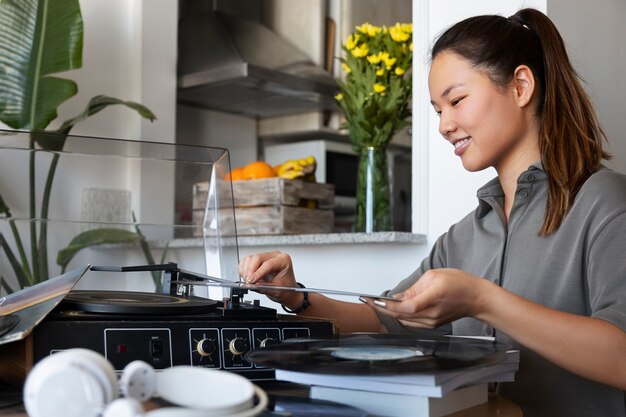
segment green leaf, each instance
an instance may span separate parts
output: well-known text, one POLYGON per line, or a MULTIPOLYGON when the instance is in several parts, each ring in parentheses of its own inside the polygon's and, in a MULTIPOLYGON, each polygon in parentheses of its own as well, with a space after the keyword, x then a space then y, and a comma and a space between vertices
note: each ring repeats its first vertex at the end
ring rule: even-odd
POLYGON ((82 113, 75 117, 64 122, 59 129, 54 132, 33 132, 32 136, 36 143, 43 149, 51 151, 62 151, 66 138, 72 128, 80 122, 112 105, 122 105, 134 110, 141 116, 151 121, 155 120, 156 116, 146 107, 138 103, 131 101, 125 101, 115 98, 103 95, 98 95, 91 99, 82 113))
POLYGON ((67 133, 76 124, 112 105, 124 105, 137 112, 141 116, 153 122, 157 118, 148 108, 138 103, 131 101, 125 101, 115 98, 103 95, 99 95, 92 98, 83 112, 77 116, 64 122, 57 132, 62 132, 67 133))
POLYGON ((0 232, 0 246, 4 251, 9 262, 15 274, 19 284, 22 288, 31 284, 29 279, 26 275, 23 269, 23 265, 20 264, 7 242, 3 235, 0 232))
POLYGON ((1 195, 0 196, 0 214, 3 214, 7 216, 7 217, 11 217, 11 213, 9 208, 8 206, 3 199, 1 195))
POLYGON ((74 237, 68 246, 58 252, 57 259, 57 264, 61 266, 64 270, 75 255, 81 250, 93 246, 103 244, 114 244, 129 243, 136 242, 142 238, 139 234, 122 229, 114 228, 100 228, 86 231, 74 237))
POLYGON ((83 24, 78 0, 2 0, 0 4, 0 83, 0 121, 15 129, 44 130, 49 123, 57 117, 57 108, 77 92, 77 86, 74 81, 50 76, 54 74, 82 67, 83 24))
POLYGON ((5 291, 8 295, 16 291, 10 287, 4 277, 0 276, 0 290, 4 288, 5 291))

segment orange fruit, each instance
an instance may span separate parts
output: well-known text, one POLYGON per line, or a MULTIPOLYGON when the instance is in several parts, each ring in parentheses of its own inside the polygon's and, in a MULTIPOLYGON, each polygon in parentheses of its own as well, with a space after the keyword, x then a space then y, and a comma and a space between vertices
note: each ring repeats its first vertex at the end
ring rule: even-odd
POLYGON ((225 176, 225 180, 228 180, 235 181, 244 179, 243 175, 244 169, 245 168, 240 167, 232 170, 225 176))
POLYGON ((272 166, 263 161, 254 161, 247 165, 243 169, 243 179, 255 179, 275 177, 276 174, 272 166))

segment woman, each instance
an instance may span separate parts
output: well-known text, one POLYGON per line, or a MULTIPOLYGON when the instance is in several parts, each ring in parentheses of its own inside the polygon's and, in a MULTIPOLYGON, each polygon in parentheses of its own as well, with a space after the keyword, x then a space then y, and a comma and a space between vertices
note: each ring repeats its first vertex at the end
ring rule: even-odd
MULTIPOLYGON (((350 304, 310 293, 304 303, 302 293, 273 292, 267 295, 289 309, 309 315, 336 318, 342 332, 361 331, 405 333, 414 328, 435 328, 451 322, 453 335, 489 335, 519 348, 522 353, 516 382, 499 386, 499 393, 520 405, 525 416, 626 416, 626 201, 626 178, 600 165, 608 156, 602 145, 604 136, 593 109, 566 54, 564 43, 552 22, 538 10, 524 9, 507 19, 500 16, 482 16, 466 19, 447 30, 436 42, 432 51, 429 84, 432 105, 440 118, 439 130, 469 172, 494 167, 499 176, 478 190, 479 206, 438 239, 430 255, 414 273, 385 294, 395 296, 401 302, 350 304)), ((279 285, 296 285, 290 258, 278 251, 243 258, 239 272, 251 283, 266 281, 279 285)))

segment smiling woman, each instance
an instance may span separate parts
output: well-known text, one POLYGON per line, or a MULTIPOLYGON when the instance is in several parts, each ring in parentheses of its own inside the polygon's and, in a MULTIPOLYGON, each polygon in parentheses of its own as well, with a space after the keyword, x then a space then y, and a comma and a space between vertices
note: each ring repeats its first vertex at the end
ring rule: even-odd
MULTIPOLYGON (((435 328, 458 335, 489 336, 521 350, 520 368, 514 383, 498 386, 499 393, 520 405, 525 416, 553 417, 626 414, 623 401, 626 385, 626 303, 626 282, 623 278, 626 218, 626 177, 602 166, 604 137, 591 104, 567 56, 563 41, 552 21, 535 9, 522 9, 510 18, 494 15, 477 16, 461 21, 444 32, 433 45, 429 84, 432 105, 440 116, 440 134, 453 145, 468 171, 494 167, 499 175, 478 190, 479 207, 455 224, 437 240, 430 254, 410 276, 382 294, 398 298, 399 302, 381 304, 366 298, 367 306, 344 303, 311 293, 306 315, 333 317, 342 331, 373 331, 393 333, 412 333, 414 329, 435 328)), ((267 281, 275 285, 296 286, 290 257, 277 251, 243 258, 239 272, 251 283, 267 281)), ((277 294, 274 299, 291 309, 297 309, 303 298, 277 294)))
POLYGON ((431 102, 440 119, 439 130, 442 136, 454 146, 454 153, 460 157, 464 167, 469 171, 478 171, 493 166, 500 175, 509 176, 504 170, 525 168, 540 158, 535 133, 538 129, 538 122, 535 116, 536 103, 540 93, 536 90, 535 81, 531 70, 526 65, 517 69, 510 84, 503 88, 493 88, 493 83, 488 72, 476 71, 472 62, 452 52, 442 52, 432 63, 429 81, 432 98, 431 102), (514 150, 519 150, 516 166, 507 167, 508 158, 502 156, 514 150))

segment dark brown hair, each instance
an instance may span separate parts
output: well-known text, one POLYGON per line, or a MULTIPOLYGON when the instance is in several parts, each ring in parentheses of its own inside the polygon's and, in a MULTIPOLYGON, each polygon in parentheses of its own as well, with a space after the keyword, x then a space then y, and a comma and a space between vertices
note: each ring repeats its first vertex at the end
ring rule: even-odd
POLYGON ((456 24, 444 32, 434 44, 431 55, 432 61, 441 52, 448 51, 458 54, 486 73, 494 83, 503 87, 511 81, 515 70, 519 65, 527 65, 533 73, 538 87, 538 103, 536 114, 540 121, 539 146, 543 168, 548 175, 548 195, 544 222, 539 232, 544 237, 557 230, 583 184, 591 174, 599 169, 602 159, 609 159, 610 155, 603 148, 604 135, 591 102, 581 84, 580 78, 569 60, 563 40, 553 22, 540 11, 532 9, 522 9, 509 18, 495 15, 480 16, 469 18, 456 24))

